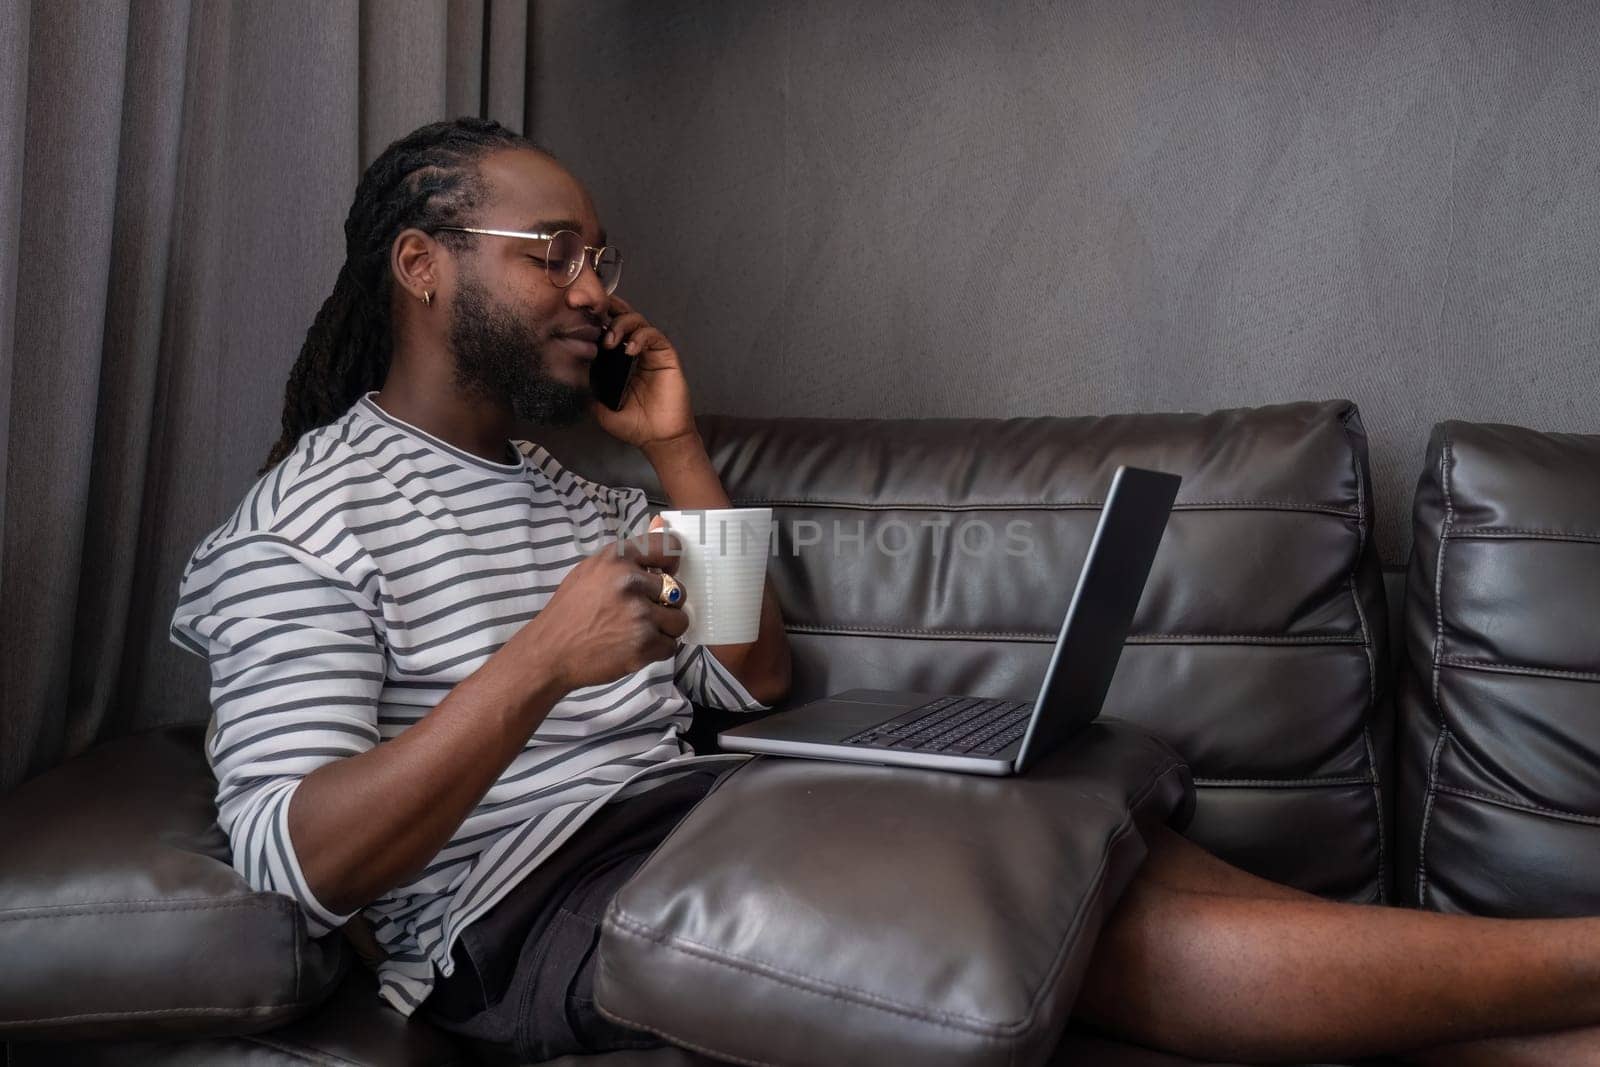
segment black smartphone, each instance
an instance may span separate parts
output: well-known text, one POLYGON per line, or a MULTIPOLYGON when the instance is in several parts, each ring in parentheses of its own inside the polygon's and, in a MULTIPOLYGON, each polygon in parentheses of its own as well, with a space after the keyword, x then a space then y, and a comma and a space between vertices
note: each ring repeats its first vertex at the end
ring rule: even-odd
POLYGON ((590 384, 593 395, 603 404, 613 410, 619 410, 623 405, 634 368, 635 357, 628 355, 622 345, 611 348, 600 347, 596 356, 590 365, 590 384))

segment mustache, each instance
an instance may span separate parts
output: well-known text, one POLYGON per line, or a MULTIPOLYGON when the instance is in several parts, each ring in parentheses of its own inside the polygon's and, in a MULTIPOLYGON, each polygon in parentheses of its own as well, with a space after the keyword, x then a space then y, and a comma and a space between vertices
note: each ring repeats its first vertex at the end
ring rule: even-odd
POLYGON ((605 324, 598 316, 585 316, 583 321, 558 328, 552 332, 555 337, 576 337, 592 341, 597 340, 600 334, 604 332, 605 324))

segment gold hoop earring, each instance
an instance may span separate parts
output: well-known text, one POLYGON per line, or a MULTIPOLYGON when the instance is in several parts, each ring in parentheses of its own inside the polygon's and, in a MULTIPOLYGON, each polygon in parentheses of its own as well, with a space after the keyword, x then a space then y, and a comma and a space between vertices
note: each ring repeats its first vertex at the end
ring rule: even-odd
POLYGON ((432 293, 431 291, 424 291, 422 294, 422 300, 426 308, 427 307, 431 307, 432 293))

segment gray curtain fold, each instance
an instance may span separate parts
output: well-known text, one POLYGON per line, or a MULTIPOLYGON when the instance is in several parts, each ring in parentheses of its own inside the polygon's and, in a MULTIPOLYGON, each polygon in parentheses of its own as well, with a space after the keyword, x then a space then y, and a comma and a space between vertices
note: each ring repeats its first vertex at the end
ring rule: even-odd
POLYGON ((282 0, 269 4, 156 0, 91 2, 20 1, 0 7, 0 531, 0 790, 108 736, 207 716, 205 665, 170 645, 166 634, 183 562, 200 537, 233 509, 276 436, 287 372, 343 258, 342 224, 360 169, 390 141, 420 124, 456 114, 481 114, 523 129, 530 21, 525 0, 282 0))

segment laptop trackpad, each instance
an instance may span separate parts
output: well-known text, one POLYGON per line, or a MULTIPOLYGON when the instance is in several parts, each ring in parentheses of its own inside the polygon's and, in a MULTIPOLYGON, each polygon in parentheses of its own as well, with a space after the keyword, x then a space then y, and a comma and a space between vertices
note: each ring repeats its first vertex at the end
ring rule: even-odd
POLYGON ((766 717, 759 721, 723 732, 728 735, 823 743, 842 740, 878 723, 889 720, 921 702, 904 700, 907 694, 890 691, 855 690, 839 696, 832 696, 805 706, 766 717), (891 700, 877 701, 846 699, 875 692, 891 700))

